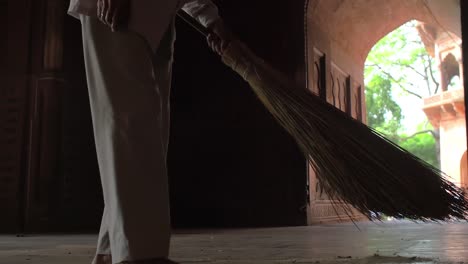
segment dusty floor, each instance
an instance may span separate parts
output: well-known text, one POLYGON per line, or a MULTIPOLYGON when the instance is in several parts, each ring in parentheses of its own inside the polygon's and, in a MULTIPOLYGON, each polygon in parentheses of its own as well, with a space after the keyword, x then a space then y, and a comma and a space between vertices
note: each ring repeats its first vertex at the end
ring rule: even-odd
MULTIPOLYGON (((179 230, 173 237, 170 257, 183 263, 208 264, 249 264, 312 263, 317 264, 340 263, 346 264, 389 263, 468 263, 468 223, 430 224, 417 224, 405 222, 388 222, 384 223, 358 223, 359 230, 352 224, 343 224, 306 227, 256 229, 185 231, 179 230)), ((0 235, 0 264, 89 264, 94 251, 95 235, 38 235, 19 238, 12 236, 0 235)))

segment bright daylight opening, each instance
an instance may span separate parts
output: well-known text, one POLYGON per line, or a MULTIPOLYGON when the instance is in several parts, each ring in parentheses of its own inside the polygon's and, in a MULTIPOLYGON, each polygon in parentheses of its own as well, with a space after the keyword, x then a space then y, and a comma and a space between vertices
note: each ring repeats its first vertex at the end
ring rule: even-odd
POLYGON ((461 39, 455 35, 437 26, 412 20, 404 24, 387 35, 376 44, 368 55, 365 66, 365 94, 368 125, 382 133, 394 142, 423 160, 447 173, 457 185, 462 185, 462 173, 460 167, 460 161, 466 150, 465 120, 461 54, 461 39))

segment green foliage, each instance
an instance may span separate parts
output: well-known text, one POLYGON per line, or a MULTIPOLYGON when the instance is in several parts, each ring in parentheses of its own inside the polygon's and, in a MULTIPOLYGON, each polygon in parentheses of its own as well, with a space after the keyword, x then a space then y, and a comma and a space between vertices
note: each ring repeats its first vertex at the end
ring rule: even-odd
POLYGON ((438 168, 440 166, 438 160, 437 155, 436 142, 433 136, 429 133, 423 133, 407 139, 399 141, 399 145, 403 148, 430 164, 438 168))
POLYGON ((366 89, 365 93, 367 110, 367 124, 380 132, 400 146, 432 165, 439 167, 437 148, 438 140, 434 135, 432 128, 426 129, 423 124, 419 124, 417 131, 423 131, 409 136, 406 128, 402 126, 403 114, 398 102, 398 98, 394 98, 396 94, 400 96, 414 96, 421 98, 431 95, 437 90, 438 84, 434 77, 434 63, 426 51, 424 46, 415 29, 415 22, 409 22, 389 34, 378 42, 369 53, 366 63, 365 73, 366 89))
POLYGON ((367 85, 365 93, 368 118, 368 125, 372 127, 390 138, 395 138, 400 129, 402 116, 401 109, 397 102, 396 103, 391 94, 392 90, 391 81, 379 75, 374 75, 371 80, 367 85))
POLYGON ((439 84, 436 79, 437 75, 435 71, 436 69, 434 61, 426 51, 425 47, 421 40, 415 27, 415 22, 411 21, 396 29, 380 40, 372 49, 367 58, 365 72, 365 76, 366 82, 375 75, 381 75, 391 81, 393 87, 403 95, 410 95, 419 97, 419 98, 432 95, 436 91, 439 84))

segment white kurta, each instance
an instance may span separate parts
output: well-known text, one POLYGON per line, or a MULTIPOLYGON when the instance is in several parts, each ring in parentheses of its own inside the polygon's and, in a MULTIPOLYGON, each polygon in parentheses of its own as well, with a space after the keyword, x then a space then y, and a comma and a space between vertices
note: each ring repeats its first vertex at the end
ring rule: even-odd
MULTIPOLYGON (((153 50, 157 50, 156 49, 169 24, 173 19, 177 10, 181 8, 195 18, 205 26, 208 26, 218 19, 219 19, 217 7, 209 0, 131 0, 131 11, 129 25, 129 29, 138 33, 146 38, 153 50)), ((96 16, 97 12, 97 0, 71 0, 69 8, 69 14, 78 18, 79 14, 90 16, 96 16)))
MULTIPOLYGON (((169 101, 174 35, 174 15, 180 6, 177 1, 163 0, 133 0, 129 31, 113 32, 96 18, 96 0, 72 0, 69 11, 71 15, 81 18, 84 54, 95 140, 105 206, 97 247, 97 254, 112 254, 113 264, 126 261, 168 257, 169 252, 170 232, 169 195, 166 162, 167 149, 169 134, 169 101)), ((181 1, 185 10, 207 26, 218 18, 216 7, 210 1, 181 1)))

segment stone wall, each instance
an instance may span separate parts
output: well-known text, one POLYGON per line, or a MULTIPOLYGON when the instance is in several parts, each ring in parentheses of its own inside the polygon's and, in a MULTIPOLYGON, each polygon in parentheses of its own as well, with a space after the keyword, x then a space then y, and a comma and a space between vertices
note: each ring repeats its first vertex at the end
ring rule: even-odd
POLYGON ((8 37, 2 37, 0 41, 2 47, 7 51, 2 60, 2 66, 1 75, 3 84, 0 88, 0 120, 1 124, 0 135, 1 148, 0 157, 0 210, 2 213, 0 220, 0 231, 4 231, 14 232, 19 230, 21 225, 23 200, 24 166, 23 168, 24 155, 23 148, 25 144, 26 126, 26 120, 27 86, 30 80, 27 67, 28 63, 28 49, 29 31, 28 27, 30 18, 11 16, 11 12, 18 10, 23 10, 28 11, 29 9, 25 1, 17 0, 19 1, 1 1, 0 15, 1 25, 5 27, 3 32, 8 37))
POLYGON ((440 132, 441 156, 441 168, 443 172, 444 172, 452 178, 451 180, 459 186, 461 186, 461 168, 460 166, 463 154, 467 151, 465 115, 461 114, 456 117, 448 120, 441 121, 440 126, 440 132))
MULTIPOLYGON (((3 85, 0 86, 0 144, 1 148, 0 159, 0 207, 2 214, 8 216, 0 218, 0 231, 15 229, 17 226, 15 222, 17 219, 19 211, 19 205, 17 202, 19 187, 19 178, 17 177, 20 168, 19 164, 20 156, 18 149, 21 140, 16 134, 21 122, 21 108, 18 96, 11 87, 11 81, 8 81, 7 78, 13 78, 8 76, 9 70, 7 74, 8 64, 8 59, 6 55, 0 61, 0 75, 3 85)), ((10 34, 5 27, 8 23, 8 6, 6 0, 0 1, 0 21, 4 34, 10 34)), ((0 38, 0 48, 5 51, 10 47, 7 36, 0 38)))

